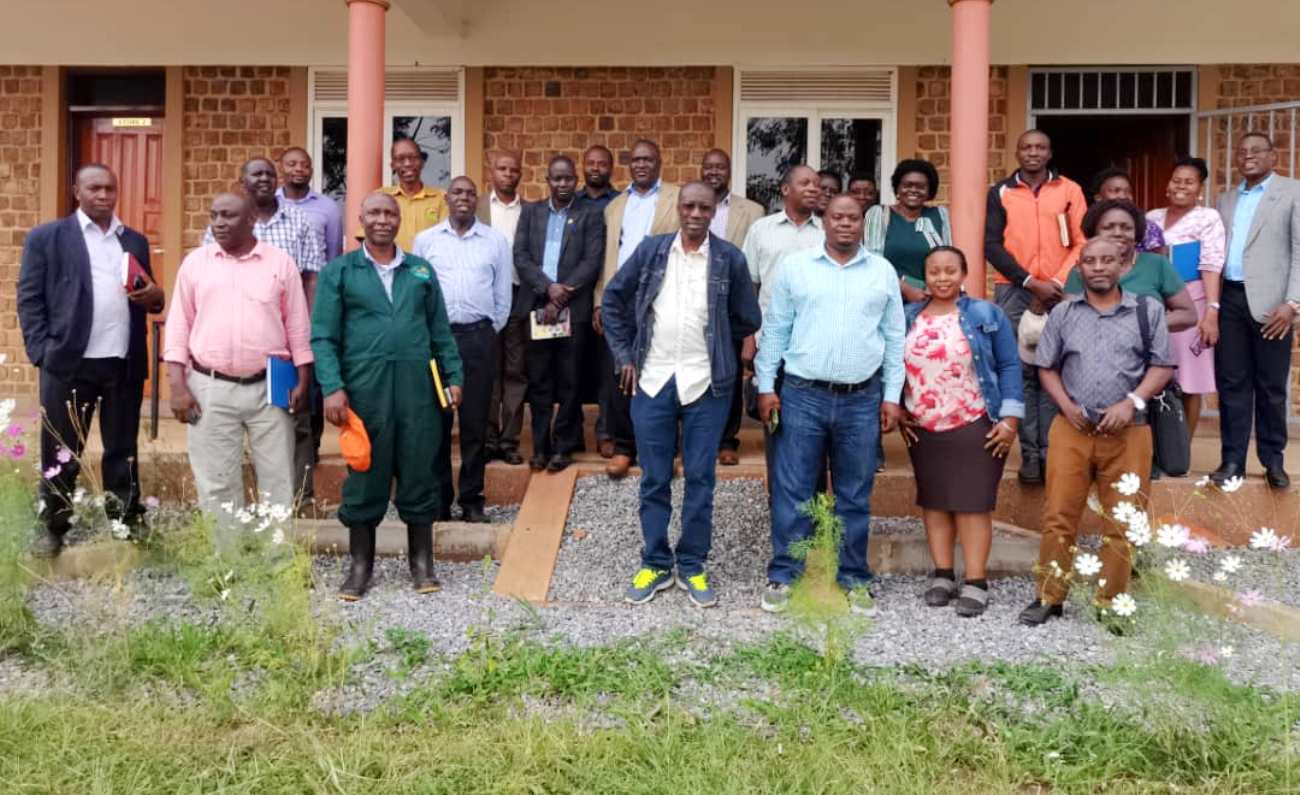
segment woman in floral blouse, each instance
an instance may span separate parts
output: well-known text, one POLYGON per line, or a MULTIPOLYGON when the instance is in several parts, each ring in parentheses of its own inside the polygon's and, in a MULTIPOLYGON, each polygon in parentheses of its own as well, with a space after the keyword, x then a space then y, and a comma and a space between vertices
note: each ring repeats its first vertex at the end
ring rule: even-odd
POLYGON ((954 601, 959 616, 982 615, 989 601, 985 570, 992 542, 992 514, 1007 453, 1024 414, 1022 375, 1015 336, 1008 318, 997 305, 961 294, 968 267, 963 252, 947 245, 934 248, 923 261, 928 300, 905 307, 908 329, 904 351, 905 376, 904 405, 908 415, 901 432, 908 445, 917 483, 917 504, 921 506, 935 570, 924 597, 928 605, 941 608, 954 601), (961 540, 965 568, 962 588, 958 589, 954 569, 954 541, 961 540))
POLYGON ((1223 269, 1226 258, 1226 231, 1218 210, 1200 204, 1208 169, 1204 159, 1186 158, 1177 162, 1167 188, 1169 206, 1147 212, 1147 220, 1163 229, 1164 238, 1172 248, 1189 243, 1199 243, 1199 256, 1193 266, 1178 271, 1197 310, 1198 325, 1170 335, 1170 347, 1177 363, 1177 381, 1184 394, 1184 405, 1189 431, 1193 436, 1201 411, 1202 395, 1216 393, 1213 346, 1219 341, 1218 312, 1223 269))

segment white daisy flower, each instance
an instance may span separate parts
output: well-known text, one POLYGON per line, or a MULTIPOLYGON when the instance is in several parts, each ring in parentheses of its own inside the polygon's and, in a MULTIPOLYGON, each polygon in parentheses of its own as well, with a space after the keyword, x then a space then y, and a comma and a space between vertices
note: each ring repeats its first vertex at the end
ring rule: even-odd
POLYGON ((1235 651, 1234 647, 1230 645, 1225 645, 1219 648, 1220 655, 1224 658, 1230 658, 1234 655, 1235 651))
POLYGON ((1115 520, 1123 524, 1128 525, 1134 515, 1138 513, 1136 506, 1132 503, 1128 501, 1121 501, 1112 508, 1112 514, 1115 520))
POLYGON ((1136 601, 1128 593, 1121 593, 1113 598, 1111 604, 1111 608, 1114 613, 1121 617, 1127 617, 1131 616, 1136 612, 1137 606, 1136 601))
POLYGON ((1252 534, 1250 541, 1250 547, 1257 550, 1272 549, 1278 544, 1278 536, 1272 528, 1262 527, 1252 534))
POLYGON ((280 528, 276 528, 272 535, 272 543, 275 545, 281 545, 284 541, 284 531, 280 528))
POLYGON ((1244 484, 1244 478, 1240 476, 1236 476, 1225 481, 1221 487, 1222 491, 1226 493, 1233 493, 1240 489, 1244 484))
POLYGON ((1230 555, 1223 558, 1220 562, 1221 569, 1228 574, 1234 574, 1238 572, 1242 564, 1241 559, 1235 555, 1230 555))
POLYGON ((1151 534, 1149 528, 1139 528, 1135 529, 1131 527, 1125 534, 1128 541, 1136 547, 1142 547, 1151 542, 1151 534))
POLYGON ((1173 548, 1181 548, 1187 543, 1190 533, 1189 529, 1184 526, 1177 524, 1164 524, 1158 530, 1156 536, 1157 543, 1164 547, 1173 548))
POLYGON ((1097 556, 1090 553, 1082 553, 1075 558, 1074 565, 1074 570, 1083 576, 1088 577, 1094 576, 1100 572, 1102 568, 1102 564, 1100 560, 1097 556))
POLYGON ((110 533, 115 539, 124 540, 130 537, 130 529, 125 523, 117 519, 113 519, 110 525, 110 533))
POLYGON ((1170 581, 1179 582, 1186 580, 1190 575, 1190 569, 1187 563, 1179 559, 1174 559, 1165 564, 1164 572, 1170 581))
POLYGON ((1111 486, 1125 496, 1132 496, 1137 494, 1141 486, 1141 481, 1138 475, 1132 472, 1127 472, 1122 475, 1119 480, 1111 486))
POLYGON ((1213 580, 1217 582, 1226 582, 1228 576, 1226 572, 1222 570, 1218 570, 1213 575, 1213 580))
POLYGON ((232 501, 222 502, 219 507, 226 513, 234 513, 234 504, 232 501))
POLYGON ((242 509, 235 515, 239 522, 246 525, 252 522, 253 518, 254 518, 251 512, 246 509, 242 509))

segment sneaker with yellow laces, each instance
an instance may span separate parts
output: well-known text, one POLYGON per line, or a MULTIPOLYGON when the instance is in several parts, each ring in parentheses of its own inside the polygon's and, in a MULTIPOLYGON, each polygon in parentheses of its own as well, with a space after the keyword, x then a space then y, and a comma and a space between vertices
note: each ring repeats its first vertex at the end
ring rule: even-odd
POLYGON ((625 592, 625 602, 632 604, 643 604, 649 602, 659 592, 671 588, 673 583, 673 577, 670 570, 660 570, 642 567, 634 576, 632 583, 625 592))
POLYGON ((676 586, 685 591, 693 605, 702 608, 708 608, 716 605, 718 601, 717 595, 711 587, 706 573, 702 572, 694 575, 684 576, 679 573, 676 578, 676 586))

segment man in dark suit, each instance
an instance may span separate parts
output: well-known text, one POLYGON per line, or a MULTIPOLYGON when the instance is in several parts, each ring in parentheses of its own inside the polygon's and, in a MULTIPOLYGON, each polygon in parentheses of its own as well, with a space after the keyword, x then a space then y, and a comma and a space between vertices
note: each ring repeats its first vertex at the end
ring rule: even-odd
POLYGON ((132 527, 141 515, 137 461, 137 437, 144 382, 147 374, 146 314, 163 310, 164 292, 152 281, 147 238, 123 225, 115 214, 118 192, 117 177, 106 167, 94 163, 78 170, 73 189, 79 209, 68 217, 36 227, 26 236, 16 299, 28 359, 40 369, 39 390, 44 421, 41 432, 40 530, 31 550, 34 556, 53 557, 59 553, 72 515, 72 498, 86 435, 98 403, 103 444, 102 477, 110 516, 132 527), (145 274, 131 277, 130 292, 123 281, 123 262, 128 253, 138 262, 145 274))
POLYGON ((600 213, 578 211, 574 206, 577 180, 575 164, 569 157, 561 155, 551 159, 546 176, 551 198, 524 206, 514 241, 514 263, 521 282, 520 295, 529 297, 528 306, 543 323, 554 323, 566 309, 569 317, 570 336, 553 339, 530 339, 526 351, 534 453, 530 463, 533 470, 561 471, 572 463, 571 454, 583 446, 583 420, 579 381, 579 361, 592 315, 593 286, 603 264, 604 224, 600 213), (553 406, 558 403, 559 407, 552 430, 553 406))

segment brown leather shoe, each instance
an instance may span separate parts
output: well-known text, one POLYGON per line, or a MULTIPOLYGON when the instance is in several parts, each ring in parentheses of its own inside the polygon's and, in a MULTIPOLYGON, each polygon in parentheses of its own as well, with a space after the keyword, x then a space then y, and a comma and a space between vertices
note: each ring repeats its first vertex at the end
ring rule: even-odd
POLYGON ((631 458, 626 455, 619 454, 612 457, 605 470, 607 475, 612 479, 620 479, 626 476, 631 466, 631 458))
POLYGON ((599 454, 602 458, 609 459, 614 456, 614 443, 612 439, 599 440, 597 449, 599 454))
POLYGON ((718 459, 719 464, 727 466, 736 466, 739 462, 738 452, 730 449, 724 449, 719 452, 718 459))

